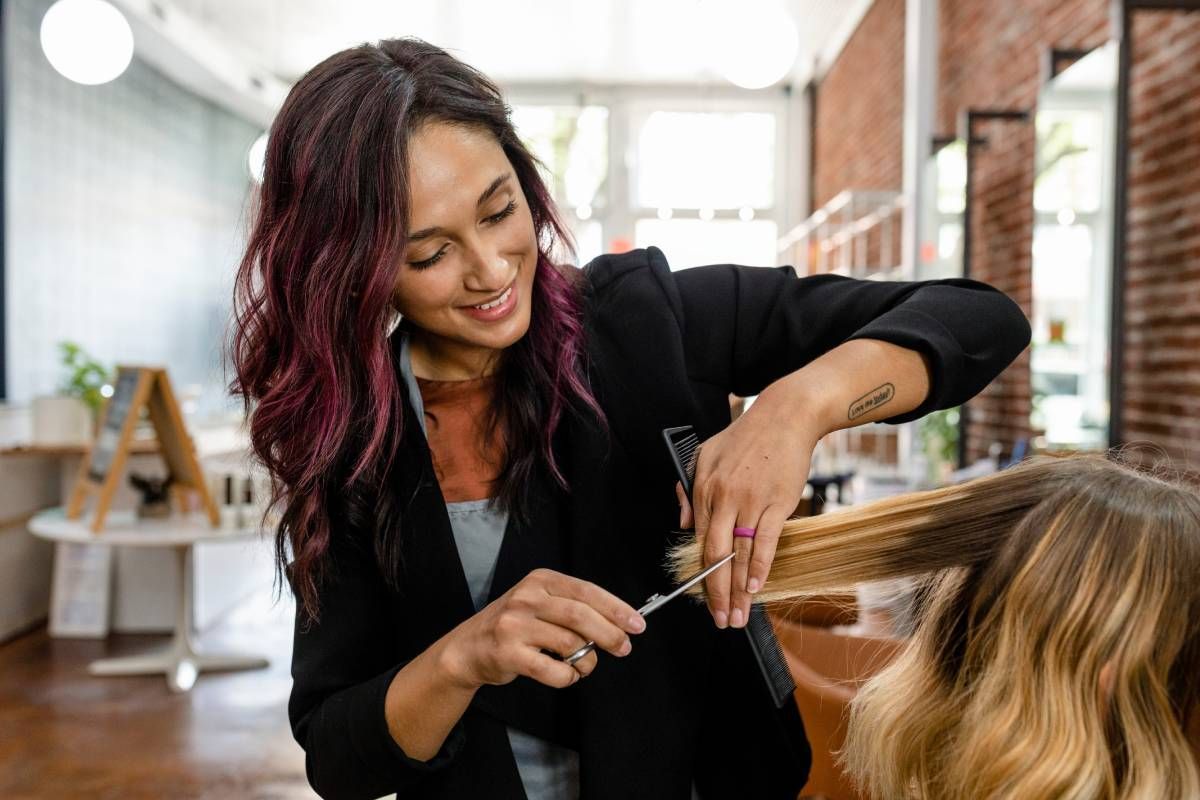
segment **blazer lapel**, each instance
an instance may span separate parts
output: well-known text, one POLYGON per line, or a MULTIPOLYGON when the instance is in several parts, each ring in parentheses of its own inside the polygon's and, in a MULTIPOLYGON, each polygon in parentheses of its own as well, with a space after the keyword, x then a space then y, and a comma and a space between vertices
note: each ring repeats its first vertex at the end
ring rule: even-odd
MULTIPOLYGON (((528 524, 520 525, 511 514, 501 545, 487 602, 492 602, 504 594, 534 570, 541 568, 567 573, 566 542, 560 506, 562 493, 545 470, 535 469, 530 494, 531 504, 528 524)), ((523 731, 563 746, 578 750, 578 732, 575 688, 553 689, 526 677, 519 677, 504 686, 486 686, 477 691, 473 706, 523 731)))
POLYGON ((476 612, 454 539, 444 499, 434 473, 429 447, 408 396, 407 388, 402 386, 404 394, 404 432, 393 473, 397 482, 396 495, 402 504, 401 525, 403 568, 404 579, 400 588, 404 596, 416 652, 423 650, 458 624, 476 612))

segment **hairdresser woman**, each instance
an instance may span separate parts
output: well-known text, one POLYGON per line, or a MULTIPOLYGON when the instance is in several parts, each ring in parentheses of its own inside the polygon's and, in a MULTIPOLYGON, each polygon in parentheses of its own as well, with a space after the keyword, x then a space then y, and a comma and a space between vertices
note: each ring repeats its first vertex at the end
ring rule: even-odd
POLYGON ((313 786, 324 797, 367 798, 395 792, 402 798, 794 798, 808 773, 809 753, 794 701, 775 709, 742 630, 756 584, 765 579, 782 522, 798 503, 815 443, 833 429, 876 420, 901 421, 968 400, 1027 345, 1029 325, 1010 299, 984 285, 964 280, 917 283, 862 282, 833 276, 797 278, 792 269, 719 265, 674 273, 656 247, 598 258, 582 269, 554 266, 550 247, 564 236, 554 206, 494 84, 443 51, 417 40, 393 40, 343 51, 317 66, 295 85, 272 127, 261 197, 237 283, 236 386, 250 404, 253 445, 274 477, 281 519, 276 549, 298 601, 290 717, 313 786), (674 601, 645 621, 634 611, 650 595, 673 586, 661 563, 682 511, 660 429, 689 423, 706 439, 698 469, 695 511, 709 562, 737 547, 736 560, 707 583, 709 608, 674 601), (751 409, 731 425, 727 396, 760 395, 751 409), (589 640, 600 650, 573 665, 560 659, 589 640))

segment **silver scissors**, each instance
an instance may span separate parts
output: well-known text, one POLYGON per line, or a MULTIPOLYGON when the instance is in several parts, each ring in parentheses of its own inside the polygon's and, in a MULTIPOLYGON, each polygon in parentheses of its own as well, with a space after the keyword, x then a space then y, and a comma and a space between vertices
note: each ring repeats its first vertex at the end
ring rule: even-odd
MULTIPOLYGON (((638 611, 643 617, 656 610, 698 583, 734 558, 734 553, 730 553, 693 576, 668 594, 664 595, 656 594, 652 595, 638 611)), ((562 659, 565 662, 572 665, 595 649, 595 641, 588 641, 585 645, 562 659)))

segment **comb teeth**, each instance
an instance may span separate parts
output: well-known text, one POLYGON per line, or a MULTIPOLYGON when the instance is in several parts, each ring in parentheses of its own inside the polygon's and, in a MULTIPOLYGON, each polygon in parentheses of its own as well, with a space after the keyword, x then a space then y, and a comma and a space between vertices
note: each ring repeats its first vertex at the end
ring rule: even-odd
POLYGON ((691 496, 701 442, 692 425, 676 427, 663 429, 662 433, 669 450, 674 467, 687 495, 691 496))
POLYGON ((700 443, 698 437, 693 433, 676 442, 676 449, 680 459, 684 466, 689 482, 694 480, 700 443))

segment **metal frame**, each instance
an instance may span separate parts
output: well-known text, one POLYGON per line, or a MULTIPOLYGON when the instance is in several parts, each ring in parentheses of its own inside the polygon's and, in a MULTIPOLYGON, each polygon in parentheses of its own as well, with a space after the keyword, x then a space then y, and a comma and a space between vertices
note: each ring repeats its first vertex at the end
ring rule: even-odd
POLYGON ((937 155, 939 151, 959 140, 957 135, 935 135, 930 138, 930 149, 928 155, 931 156, 937 155))
POLYGON ((1045 84, 1057 77, 1062 71, 1061 67, 1065 62, 1069 62, 1068 66, 1090 54, 1096 48, 1061 48, 1049 47, 1043 53, 1041 72, 1041 82, 1045 84))
MULTIPOLYGON (((974 136, 974 124, 980 121, 1003 121, 1028 123, 1032 117, 1029 110, 967 108, 960 111, 958 122, 958 138, 966 142, 966 163, 963 212, 962 216, 963 278, 971 278, 972 254, 973 172, 975 149, 987 145, 987 139, 974 136)), ((969 406, 965 403, 960 407, 958 453, 958 463, 960 468, 967 466, 967 436, 969 420, 969 406)))
POLYGON ((1132 20, 1135 11, 1200 11, 1200 0, 1111 0, 1110 10, 1112 35, 1118 44, 1114 187, 1111 295, 1110 309, 1109 430, 1109 447, 1117 447, 1123 443, 1123 375, 1125 316, 1124 292, 1127 260, 1126 243, 1128 220, 1128 191, 1130 102, 1129 98, 1132 64, 1133 31, 1132 20))
MULTIPOLYGON (((1110 250, 1112 242, 1113 208, 1116 193, 1112 170, 1115 153, 1115 96, 1116 82, 1115 43, 1109 40, 1102 45, 1089 49, 1069 49, 1048 47, 1043 54, 1043 88, 1039 95, 1036 114, 1087 110, 1101 113, 1105 121, 1101 152, 1108 154, 1102 169, 1101 202, 1095 211, 1084 211, 1074 207, 1074 224, 1089 228, 1093 234, 1099 233, 1090 261, 1094 276, 1097 263, 1103 264, 1105 290, 1097 299, 1105 304, 1103 328, 1089 328, 1096 336, 1088 338, 1103 343, 1105 363, 1103 382, 1104 401, 1108 406, 1102 440, 1088 447, 1108 447, 1113 406, 1109 397, 1110 341, 1111 322, 1108 318, 1113 290, 1107 283, 1112 280, 1113 256, 1110 250), (1112 84, 1104 88, 1065 88, 1052 86, 1055 80, 1073 68, 1077 62, 1113 48, 1112 84), (1097 226, 1110 225, 1101 233, 1097 226)), ((1038 225, 1056 224, 1056 213, 1034 208, 1034 239, 1038 225)), ((1095 344, 1089 340, 1086 351, 1092 354, 1095 344)), ((1038 360, 1036 354, 1031 362, 1031 371, 1035 368, 1038 360)), ((1038 303, 1035 287, 1034 296, 1035 311, 1038 303)), ((1091 363, 1092 355, 1084 355, 1085 360, 1091 363)))

